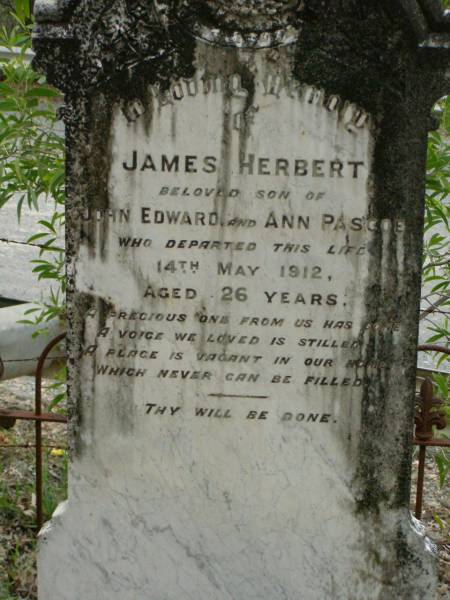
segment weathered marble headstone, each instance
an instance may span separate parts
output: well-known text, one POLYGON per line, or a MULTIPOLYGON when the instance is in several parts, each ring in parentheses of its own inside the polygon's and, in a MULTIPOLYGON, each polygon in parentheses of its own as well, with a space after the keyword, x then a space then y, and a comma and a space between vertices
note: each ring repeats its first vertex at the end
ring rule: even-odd
POLYGON ((388 600, 434 599, 434 563, 408 517, 409 479, 419 299, 426 141, 432 103, 444 93, 448 21, 438 1, 156 0, 83 0, 72 2, 36 2, 38 63, 65 93, 68 140, 68 223, 70 298, 70 391, 72 455, 69 498, 40 534, 40 600, 276 600, 388 600))

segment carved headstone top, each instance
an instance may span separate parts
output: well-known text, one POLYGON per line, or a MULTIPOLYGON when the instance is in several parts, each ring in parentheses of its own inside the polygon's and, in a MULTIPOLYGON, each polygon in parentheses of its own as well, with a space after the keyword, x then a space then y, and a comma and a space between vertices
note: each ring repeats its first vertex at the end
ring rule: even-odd
POLYGON ((173 15, 181 23, 195 36, 214 44, 245 47, 266 47, 286 44, 295 41, 297 36, 300 12, 306 3, 302 0, 241 0, 232 4, 224 0, 154 0, 157 11, 166 22, 169 16, 173 15))
POLYGON ((34 10, 34 15, 37 22, 42 23, 56 23, 64 21, 69 17, 71 12, 75 7, 79 0, 36 0, 34 10))

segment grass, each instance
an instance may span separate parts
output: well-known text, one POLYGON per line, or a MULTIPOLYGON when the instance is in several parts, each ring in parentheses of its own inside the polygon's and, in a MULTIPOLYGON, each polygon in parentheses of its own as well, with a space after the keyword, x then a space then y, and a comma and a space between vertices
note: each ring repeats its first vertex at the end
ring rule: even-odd
MULTIPOLYGON (((34 475, 34 449, 14 448, 0 448, 0 600, 37 600, 36 581, 36 566, 35 561, 36 551, 34 475)), ((44 451, 43 470, 43 507, 45 519, 49 519, 57 505, 67 497, 67 482, 68 460, 65 452, 49 449, 44 451)), ((6 432, 0 431, 0 446, 32 443, 33 428, 28 424, 20 424, 15 429, 6 432)))

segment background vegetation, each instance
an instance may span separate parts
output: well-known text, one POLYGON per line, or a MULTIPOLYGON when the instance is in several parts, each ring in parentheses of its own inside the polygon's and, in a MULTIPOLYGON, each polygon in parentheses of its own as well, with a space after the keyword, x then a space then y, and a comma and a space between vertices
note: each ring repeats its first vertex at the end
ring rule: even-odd
POLYGON ((9 29, 13 28, 14 20, 12 15, 13 5, 12 0, 0 0, 0 24, 5 26, 9 29))

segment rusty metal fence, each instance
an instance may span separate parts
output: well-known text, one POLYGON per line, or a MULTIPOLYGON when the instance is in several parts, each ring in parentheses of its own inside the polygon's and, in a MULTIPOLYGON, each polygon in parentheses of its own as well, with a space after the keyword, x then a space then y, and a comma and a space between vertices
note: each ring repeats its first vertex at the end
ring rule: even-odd
MULTIPOLYGON (((421 520, 423 504, 423 494, 425 471, 426 455, 427 447, 450 447, 450 440, 442 438, 434 438, 434 429, 445 430, 448 424, 446 413, 442 410, 444 402, 433 397, 433 381, 429 378, 425 378, 421 386, 420 392, 416 398, 415 423, 415 428, 413 444, 419 446, 418 475, 416 494, 415 517, 421 520)), ((431 345, 419 345, 418 351, 428 351, 444 353, 450 356, 450 349, 441 346, 431 345)))
MULTIPOLYGON (((9 429, 14 426, 17 420, 35 421, 35 477, 36 499, 36 522, 37 532, 41 529, 44 520, 43 509, 43 459, 42 424, 51 422, 67 423, 67 418, 59 413, 42 413, 42 384, 44 368, 49 358, 51 350, 66 338, 67 334, 63 333, 52 340, 45 348, 38 360, 35 378, 35 404, 34 411, 23 411, 9 410, 0 408, 0 428, 9 429)), ((415 429, 412 444, 419 446, 418 475, 416 497, 415 515, 419 520, 422 515, 423 495, 426 461, 426 452, 428 447, 450 447, 450 439, 440 438, 435 438, 435 429, 444 430, 448 424, 446 414, 442 409, 444 402, 433 397, 433 381, 427 377, 422 383, 420 391, 415 400, 415 429)), ((418 351, 428 351, 439 352, 450 355, 450 349, 433 345, 423 345, 418 347, 418 351)), ((13 449, 17 446, 9 446, 13 449)))
POLYGON ((24 411, 8 410, 0 408, 0 427, 8 429, 14 426, 17 420, 31 421, 35 421, 35 482, 36 504, 36 522, 37 532, 41 529, 44 520, 43 509, 43 463, 42 424, 48 422, 67 423, 67 417, 54 413, 42 413, 42 386, 43 374, 46 363, 53 348, 65 339, 66 335, 64 332, 49 342, 38 359, 35 377, 35 402, 34 411, 24 411))

